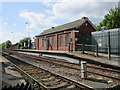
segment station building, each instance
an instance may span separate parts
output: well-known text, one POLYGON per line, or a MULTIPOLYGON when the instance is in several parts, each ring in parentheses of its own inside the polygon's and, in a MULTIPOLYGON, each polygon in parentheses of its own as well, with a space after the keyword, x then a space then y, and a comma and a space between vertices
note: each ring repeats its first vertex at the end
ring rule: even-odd
POLYGON ((36 49, 39 50, 62 50, 66 51, 69 50, 69 46, 70 44, 68 43, 72 43, 71 45, 73 46, 71 46, 73 50, 74 51, 75 51, 77 47, 76 44, 77 43, 90 43, 91 41, 92 40, 88 37, 92 34, 90 33, 96 31, 96 27, 94 25, 87 17, 84 17, 80 19, 66 24, 60 26, 49 28, 51 29, 45 30, 41 33, 40 34, 35 36, 36 37, 35 41, 36 45, 36 49))

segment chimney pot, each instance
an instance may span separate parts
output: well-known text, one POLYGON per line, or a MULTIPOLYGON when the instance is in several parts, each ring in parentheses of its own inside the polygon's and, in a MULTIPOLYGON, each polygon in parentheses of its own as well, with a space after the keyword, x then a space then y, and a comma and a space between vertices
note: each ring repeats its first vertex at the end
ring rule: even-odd
POLYGON ((89 19, 86 17, 82 17, 82 19, 89 19))
POLYGON ((54 29, 54 27, 51 28, 54 29))

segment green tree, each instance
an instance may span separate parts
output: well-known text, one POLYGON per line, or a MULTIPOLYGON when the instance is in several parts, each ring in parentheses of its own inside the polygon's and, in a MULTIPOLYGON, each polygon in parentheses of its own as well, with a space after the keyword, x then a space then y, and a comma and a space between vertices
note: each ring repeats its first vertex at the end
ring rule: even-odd
POLYGON ((19 41, 20 45, 19 46, 24 49, 28 49, 29 48, 30 50, 31 43, 31 39, 27 37, 28 38, 25 38, 19 41), (29 45, 28 46, 28 44, 29 44, 29 45))
POLYGON ((9 40, 8 40, 4 43, 6 44, 6 48, 10 48, 12 44, 13 43, 9 40))
POLYGON ((7 41, 0 44, 0 46, 3 50, 7 49, 11 47, 12 43, 10 40, 7 40, 7 41))
POLYGON ((0 46, 1 46, 4 51, 6 48, 6 44, 4 43, 3 42, 0 46))
POLYGON ((102 26, 106 26, 106 29, 109 29, 120 28, 120 9, 118 8, 114 8, 116 9, 111 9, 109 12, 109 14, 105 15, 103 21, 102 19, 102 23, 101 21, 100 23, 97 27, 97 31, 100 31, 100 29, 102 26))
POLYGON ((20 43, 18 43, 17 47, 19 50, 22 46, 20 43))

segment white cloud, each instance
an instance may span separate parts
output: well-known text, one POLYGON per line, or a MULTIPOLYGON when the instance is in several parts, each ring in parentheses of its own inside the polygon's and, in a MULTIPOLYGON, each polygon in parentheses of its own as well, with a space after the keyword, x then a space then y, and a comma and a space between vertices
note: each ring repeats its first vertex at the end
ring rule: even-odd
POLYGON ((19 40, 24 38, 25 37, 27 36, 23 33, 16 33, 8 32, 0 31, 0 37, 4 37, 2 38, 0 38, 0 43, 2 43, 8 40, 10 40, 12 43, 19 42, 19 40))
POLYGON ((47 6, 51 6, 55 4, 56 3, 60 2, 60 0, 43 0, 42 3, 47 6))
MULTIPOLYGON (((61 0, 2 0, 2 2, 46 2, 47 3, 51 1, 52 2, 57 2, 61 0)), ((94 1, 103 2, 118 2, 120 0, 80 0, 78 1, 85 2, 96 2, 94 1)), ((66 0, 64 0, 64 1, 65 1, 66 0)), ((71 0, 69 0, 69 1, 70 1, 71 0)))
POLYGON ((96 24, 100 23, 98 22, 103 19, 104 15, 108 13, 111 8, 113 8, 118 5, 117 2, 105 2, 102 0, 101 1, 97 0, 87 1, 89 0, 55 0, 57 1, 53 0, 49 0, 45 1, 42 1, 43 4, 49 7, 51 7, 51 9, 44 10, 51 16, 46 15, 42 13, 28 12, 24 10, 23 10, 19 16, 25 18, 29 23, 29 30, 34 31, 32 30, 37 30, 41 32, 45 29, 50 28, 57 25, 55 21, 64 20, 68 20, 68 22, 71 21, 78 19, 79 19, 84 16, 86 16, 91 19, 94 19, 94 23, 96 24))
POLYGON ((0 33, 0 37, 4 37, 2 38, 0 38, 0 43, 4 42, 8 40, 12 40, 12 36, 11 38, 12 34, 7 32, 1 31, 0 33))
POLYGON ((2 24, 6 25, 9 23, 5 22, 2 24))
POLYGON ((27 19, 27 20, 29 24, 29 29, 30 31, 35 30, 40 30, 38 31, 42 30, 43 32, 43 30, 51 27, 57 24, 55 23, 48 17, 46 17, 46 15, 40 13, 28 12, 24 10, 19 16, 24 18, 27 19))
POLYGON ((116 3, 114 2, 96 2, 96 0, 93 0, 93 2, 88 2, 88 0, 83 0, 85 1, 81 0, 60 0, 62 1, 53 5, 52 6, 52 10, 48 12, 52 12, 53 16, 54 14, 53 18, 57 19, 56 18, 66 19, 70 20, 79 19, 84 16, 86 16, 90 18, 98 18, 96 19, 100 18, 104 18, 103 17, 110 9, 115 7, 116 5, 117 7, 117 1, 116 3))
POLYGON ((13 23, 14 26, 17 26, 17 23, 13 23))

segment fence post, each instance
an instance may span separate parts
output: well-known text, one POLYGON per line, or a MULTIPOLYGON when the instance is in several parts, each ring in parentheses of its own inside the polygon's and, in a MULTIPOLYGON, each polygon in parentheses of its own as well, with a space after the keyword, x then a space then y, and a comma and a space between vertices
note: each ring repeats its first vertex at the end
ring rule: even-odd
POLYGON ((98 57, 98 45, 96 43, 96 57, 98 57))
POLYGON ((86 65, 86 61, 81 61, 81 78, 83 79, 87 79, 87 70, 86 65))
POLYGON ((111 53, 110 41, 110 32, 108 32, 108 60, 111 60, 110 51, 111 53))
POLYGON ((84 54, 84 42, 82 45, 82 54, 84 54))

